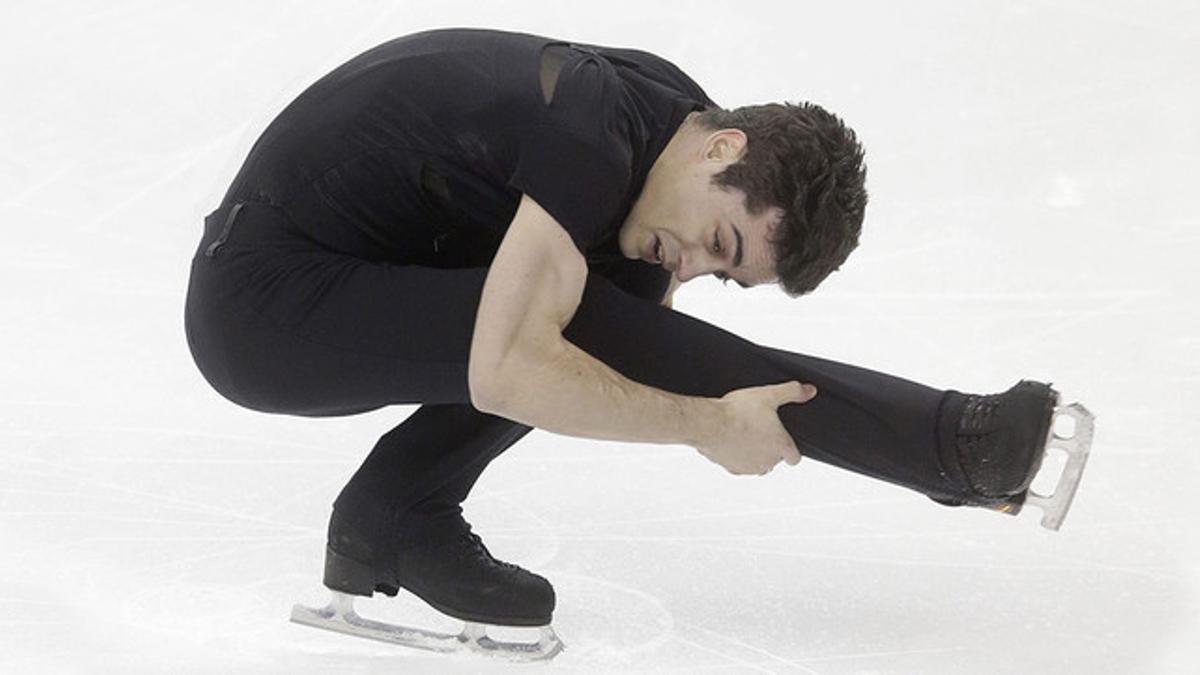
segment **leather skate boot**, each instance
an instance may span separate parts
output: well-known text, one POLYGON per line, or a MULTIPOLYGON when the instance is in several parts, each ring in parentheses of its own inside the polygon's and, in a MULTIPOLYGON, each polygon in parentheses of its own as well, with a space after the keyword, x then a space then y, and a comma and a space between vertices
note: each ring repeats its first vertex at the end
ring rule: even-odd
POLYGON ((378 529, 378 533, 364 533, 335 509, 330 521, 325 568, 324 585, 334 591, 369 597, 376 590, 395 597, 399 588, 405 588, 442 613, 466 621, 509 626, 543 626, 549 624, 555 604, 555 595, 551 584, 544 578, 513 564, 496 560, 463 518, 458 506, 411 511, 378 529))
POLYGON ((948 505, 974 504, 1014 515, 1020 512, 1030 485, 1041 467, 1057 397, 1050 385, 1024 379, 1003 393, 988 395, 966 395, 954 432, 954 446, 958 465, 972 493, 968 500, 934 499, 948 505))

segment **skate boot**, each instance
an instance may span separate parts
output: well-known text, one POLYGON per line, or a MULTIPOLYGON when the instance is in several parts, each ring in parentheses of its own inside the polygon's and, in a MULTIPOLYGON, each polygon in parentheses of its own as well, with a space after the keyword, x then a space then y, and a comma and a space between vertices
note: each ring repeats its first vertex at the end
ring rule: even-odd
POLYGON ((1041 466, 1044 455, 1043 451, 1057 397, 1049 385, 1024 380, 1001 394, 968 396, 960 417, 957 432, 958 458, 973 490, 984 499, 1008 499, 1027 490, 1041 466))
MULTIPOLYGON (((1051 529, 1059 529, 1076 491, 1091 443, 1093 416, 1079 404, 1059 408, 1059 395, 1050 385, 1024 379, 1002 394, 966 396, 955 430, 954 442, 957 462, 973 494, 969 503, 1014 515, 1020 513, 1024 504, 1033 503, 1046 511, 1042 524, 1051 529), (1048 497, 1031 492, 1030 487, 1042 465, 1046 452, 1052 447, 1060 447, 1069 453, 1067 466, 1054 493, 1048 497), (1070 437, 1057 436, 1052 427, 1054 419, 1061 414, 1075 418, 1076 432, 1070 437)), ((943 503, 957 503, 952 500, 936 499, 943 503)))
POLYGON ((435 651, 473 651, 520 660, 550 659, 564 648, 549 625, 555 604, 555 593, 547 580, 516 565, 496 560, 462 517, 460 510, 455 506, 435 513, 411 511, 396 523, 391 538, 366 535, 335 511, 330 523, 323 584, 334 592, 334 600, 323 610, 296 606, 291 619, 300 623, 435 651), (453 635, 371 621, 358 616, 352 609, 353 595, 370 597, 376 590, 394 597, 403 587, 443 614, 465 621, 463 632, 453 635), (500 642, 487 637, 484 624, 541 628, 536 642, 500 642))

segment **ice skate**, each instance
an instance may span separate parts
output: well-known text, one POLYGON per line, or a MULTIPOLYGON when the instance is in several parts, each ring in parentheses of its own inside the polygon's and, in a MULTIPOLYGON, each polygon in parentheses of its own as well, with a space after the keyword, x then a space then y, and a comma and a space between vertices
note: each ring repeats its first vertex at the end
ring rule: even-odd
POLYGON ((1025 504, 1031 504, 1043 510, 1042 526, 1058 531, 1066 516, 1078 488, 1091 446, 1094 427, 1094 416, 1079 403, 1061 406, 1058 393, 1046 384, 1024 380, 1003 393, 985 396, 968 396, 959 421, 956 438, 959 461, 972 489, 978 497, 978 505, 1013 515, 1019 514, 1025 504), (1064 450, 1069 457, 1055 489, 1050 495, 1041 495, 1030 489, 1047 453, 1054 448, 1064 450), (1074 430, 1068 437, 1055 432, 1055 422, 1062 415, 1074 420, 1074 430))
POLYGON ((408 515, 394 546, 382 546, 341 520, 336 512, 331 520, 324 583, 334 594, 329 604, 324 608, 293 607, 292 622, 411 647, 441 652, 471 652, 520 661, 546 660, 555 657, 564 647, 549 624, 556 599, 548 581, 513 564, 497 561, 456 511, 435 516, 408 515), (453 634, 379 622, 359 616, 353 609, 354 596, 370 596, 377 590, 394 597, 400 588, 407 589, 439 612, 464 621, 463 631, 453 634), (531 642, 509 642, 492 639, 486 632, 487 625, 538 628, 538 639, 531 642))

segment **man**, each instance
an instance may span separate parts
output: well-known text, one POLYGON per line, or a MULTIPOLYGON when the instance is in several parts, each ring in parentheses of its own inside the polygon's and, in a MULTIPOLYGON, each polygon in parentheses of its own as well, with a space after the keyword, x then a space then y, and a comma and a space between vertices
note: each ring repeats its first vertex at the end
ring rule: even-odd
MULTIPOLYGON (((1058 395, 1047 385, 1024 381, 1001 395, 977 396, 933 389, 888 375, 758 345, 669 308, 677 285, 707 274, 747 287, 774 282, 794 297, 812 291, 856 247, 867 198, 861 144, 840 119, 816 105, 769 104, 724 111, 675 65, 650 53, 499 31, 445 29, 405 36, 364 52, 311 85, 266 128, 219 206, 208 218, 192 264, 186 311, 187 337, 197 365, 215 389, 239 405, 266 412, 313 416, 354 414, 393 404, 422 403, 413 415, 384 435, 337 498, 329 527, 324 583, 337 599, 326 611, 297 610, 301 622, 383 636, 355 619, 347 598, 408 589, 442 612, 469 622, 548 627, 556 599, 547 579, 493 558, 462 517, 461 504, 487 463, 535 427, 573 436, 656 443, 687 443, 734 474, 761 474, 804 455, 919 491, 938 501, 1019 511, 1043 454, 1058 395)), ((559 644, 547 633, 532 653, 548 657, 559 644)), ((416 638, 408 644, 445 645, 450 637, 416 638)))

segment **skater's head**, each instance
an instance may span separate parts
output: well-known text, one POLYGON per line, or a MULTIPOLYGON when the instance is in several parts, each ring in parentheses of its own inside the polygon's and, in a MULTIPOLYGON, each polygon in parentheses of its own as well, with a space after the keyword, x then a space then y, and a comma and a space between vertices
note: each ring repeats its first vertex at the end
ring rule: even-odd
POLYGON ((734 110, 712 109, 690 114, 655 163, 621 233, 622 249, 640 258, 660 240, 664 249, 663 264, 683 282, 706 273, 747 286, 776 282, 792 298, 808 293, 842 264, 857 245, 866 203, 864 152, 853 131, 836 116, 812 103, 745 106, 734 110))

